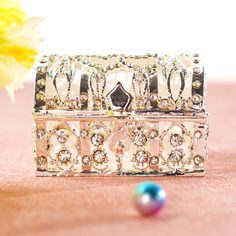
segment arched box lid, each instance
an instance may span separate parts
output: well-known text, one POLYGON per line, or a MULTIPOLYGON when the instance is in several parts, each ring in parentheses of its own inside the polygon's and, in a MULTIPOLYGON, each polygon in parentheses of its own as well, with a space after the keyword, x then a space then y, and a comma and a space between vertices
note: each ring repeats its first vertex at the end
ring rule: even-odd
POLYGON ((201 112, 204 108, 204 98, 206 88, 204 78, 204 70, 198 54, 192 55, 183 54, 172 57, 167 55, 161 56, 154 54, 147 54, 142 56, 110 55, 106 56, 68 55, 57 55, 45 56, 41 59, 37 69, 35 85, 35 91, 34 112, 37 113, 51 111, 68 111, 90 113, 110 113, 114 112, 118 114, 136 112, 162 112, 166 113, 175 112, 181 113, 192 112, 201 112))

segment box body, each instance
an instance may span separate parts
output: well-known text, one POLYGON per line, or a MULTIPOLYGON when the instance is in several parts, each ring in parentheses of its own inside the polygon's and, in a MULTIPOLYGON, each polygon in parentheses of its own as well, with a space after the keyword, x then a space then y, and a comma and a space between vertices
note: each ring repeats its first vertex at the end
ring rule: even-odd
POLYGON ((204 108, 204 75, 203 70, 199 65, 199 56, 182 55, 178 60, 165 57, 166 63, 161 62, 160 57, 153 55, 136 58, 131 56, 116 55, 105 58, 83 56, 77 57, 59 56, 43 57, 36 76, 35 104, 33 113, 35 122, 34 136, 35 142, 35 158, 37 166, 37 176, 106 176, 112 175, 121 176, 148 175, 152 176, 175 175, 203 175, 205 162, 207 158, 207 143, 208 129, 207 114, 204 108))

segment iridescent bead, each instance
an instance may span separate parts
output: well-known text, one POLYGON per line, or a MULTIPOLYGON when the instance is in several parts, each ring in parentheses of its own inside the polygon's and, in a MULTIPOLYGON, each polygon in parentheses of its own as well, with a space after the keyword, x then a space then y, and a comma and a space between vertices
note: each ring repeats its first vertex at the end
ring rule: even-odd
POLYGON ((138 186, 134 189, 133 196, 133 200, 136 207, 140 213, 146 216, 149 216, 154 214, 160 211, 160 209, 164 206, 166 199, 166 193, 163 188, 159 185, 154 183, 155 182, 144 182, 137 185, 138 186))

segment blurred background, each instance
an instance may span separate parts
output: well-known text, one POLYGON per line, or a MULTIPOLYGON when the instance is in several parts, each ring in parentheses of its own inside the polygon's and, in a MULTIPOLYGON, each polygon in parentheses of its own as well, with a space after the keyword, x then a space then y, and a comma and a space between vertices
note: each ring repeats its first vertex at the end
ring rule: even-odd
MULTIPOLYGON (((209 82, 236 82, 236 27, 235 0, 200 0, 196 1, 184 0, 167 0, 163 1, 153 0, 121 0, 117 1, 105 0, 85 0, 81 1, 75 0, 62 0, 58 1, 40 0, 22 0, 22 4, 23 8, 29 16, 40 16, 44 18, 44 22, 37 28, 44 41, 41 45, 40 50, 42 54, 56 53, 77 54, 104 54, 119 53, 132 54, 155 53, 162 54, 195 53, 199 53, 203 59, 205 65, 207 78, 209 82)), ((31 72, 26 80, 33 82, 34 72, 31 72)))

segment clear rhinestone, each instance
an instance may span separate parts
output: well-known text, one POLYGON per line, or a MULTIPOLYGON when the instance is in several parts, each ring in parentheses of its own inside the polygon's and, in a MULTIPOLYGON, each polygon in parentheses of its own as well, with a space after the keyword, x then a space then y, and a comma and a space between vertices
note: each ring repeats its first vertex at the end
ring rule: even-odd
POLYGON ((102 164, 106 159, 106 155, 103 151, 99 150, 97 150, 93 153, 93 157, 94 161, 100 164, 102 164))
POLYGON ((102 145, 104 141, 104 136, 101 134, 93 134, 93 135, 91 139, 91 140, 93 144, 93 145, 98 146, 102 145))
POLYGON ((87 156, 83 156, 82 158, 82 162, 83 164, 88 165, 90 164, 90 157, 86 155, 87 156))
POLYGON ((198 140, 200 140, 202 137, 202 132, 200 131, 196 131, 194 135, 194 137, 198 140))
POLYGON ((134 80, 138 82, 140 84, 144 83, 146 81, 145 77, 141 74, 136 74, 134 78, 134 80))
POLYGON ((159 65, 161 65, 163 67, 165 67, 168 63, 170 59, 171 58, 167 55, 162 55, 164 56, 159 57, 159 63, 158 61, 159 65))
POLYGON ((46 101, 46 97, 44 92, 40 92, 36 94, 36 100, 39 102, 45 102, 46 101))
POLYGON ((70 151, 66 149, 62 149, 64 150, 61 150, 58 154, 59 161, 63 163, 68 163, 70 160, 72 155, 70 151))
POLYGON ((67 130, 63 129, 61 129, 56 132, 57 136, 57 140, 61 143, 65 143, 69 137, 69 132, 68 134, 67 130))
POLYGON ((151 94, 150 96, 150 100, 153 101, 157 101, 158 97, 158 95, 156 94, 151 94))
POLYGON ((87 59, 83 59, 82 62, 84 64, 89 64, 90 61, 87 59))
POLYGON ((83 128, 80 132, 80 137, 84 139, 87 138, 88 134, 89 134, 88 130, 84 129, 83 128))
POLYGON ((178 134, 171 134, 170 141, 171 145, 174 147, 181 146, 182 145, 184 141, 183 137, 182 137, 178 134))
POLYGON ((47 163, 47 157, 43 156, 38 156, 37 159, 37 165, 41 166, 45 166, 47 163))
POLYGON ((136 133, 134 137, 134 141, 135 145, 140 146, 146 145, 144 144, 148 141, 147 140, 146 136, 142 133, 136 133))
POLYGON ((177 108, 183 110, 191 110, 191 109, 193 105, 193 103, 191 99, 179 99, 176 104, 177 108))
POLYGON ((99 98, 98 98, 94 100, 94 104, 93 105, 95 109, 100 109, 102 104, 102 100, 99 98))
POLYGON ((51 99, 47 99, 46 103, 47 109, 54 109, 58 108, 58 103, 56 98, 49 98, 51 99))
POLYGON ((38 139, 43 140, 45 138, 46 132, 44 129, 38 129, 37 131, 37 135, 38 139))
POLYGON ((198 58, 194 58, 193 62, 196 64, 200 63, 200 59, 198 58))
POLYGON ((84 103, 88 100, 88 97, 87 93, 82 93, 80 96, 80 100, 83 104, 84 103))
POLYGON ((192 100, 194 104, 199 104, 202 100, 202 96, 198 95, 200 94, 196 94, 192 96, 192 100))
POLYGON ((181 149, 177 149, 173 151, 172 151, 169 157, 169 160, 173 163, 179 162, 183 157, 183 150, 181 149))
POLYGON ((167 110, 171 110, 175 109, 175 103, 172 99, 168 99, 167 98, 163 99, 162 98, 159 102, 158 100, 158 105, 160 109, 167 110))
POLYGON ((36 83, 39 88, 44 88, 46 83, 46 82, 44 78, 42 78, 38 80, 37 81, 36 83))
POLYGON ((47 59, 46 58, 42 58, 40 61, 40 63, 46 63, 47 61, 47 59))
POLYGON ((195 68, 194 69, 194 73, 197 74, 201 74, 201 69, 197 67, 195 68))
POLYGON ((38 67, 37 70, 38 73, 43 74, 46 72, 46 68, 44 67, 38 67))
POLYGON ((66 99, 63 104, 65 109, 68 109, 73 110, 78 108, 78 101, 75 99, 66 99))
POLYGON ((159 162, 159 158, 157 156, 153 156, 152 158, 151 156, 150 164, 153 165, 157 165, 159 162))
POLYGON ((198 166, 202 166, 204 162, 204 158, 202 156, 198 155, 196 155, 193 160, 195 165, 198 166))
POLYGON ((201 82, 202 81, 197 80, 193 81, 192 85, 194 89, 199 89, 201 86, 201 82))
POLYGON ((168 109, 169 105, 168 99, 162 99, 161 102, 161 108, 166 109, 168 109))
POLYGON ((136 102, 136 105, 138 109, 141 109, 145 107, 145 102, 143 98, 138 98, 136 102))
POLYGON ((151 130, 149 134, 149 138, 154 139, 156 139, 157 138, 159 134, 157 130, 153 129, 154 130, 151 130))
POLYGON ((135 155, 135 160, 139 163, 144 163, 148 161, 148 153, 146 151, 140 150, 142 151, 138 151, 135 155))
POLYGON ((129 63, 126 65, 130 68, 133 68, 134 66, 134 64, 133 63, 129 63))

